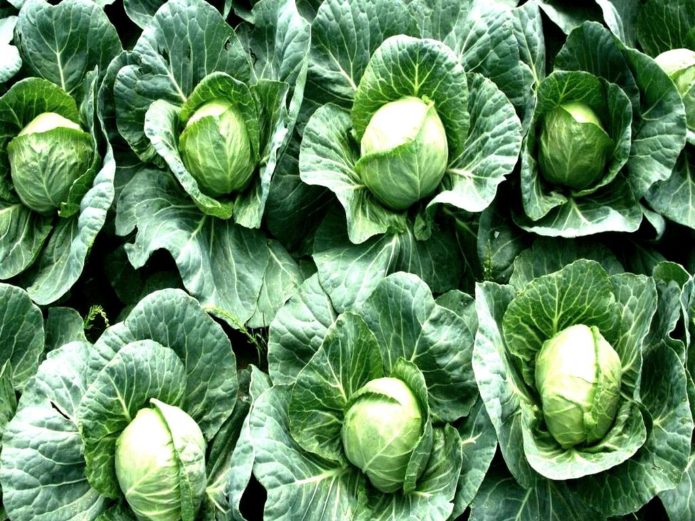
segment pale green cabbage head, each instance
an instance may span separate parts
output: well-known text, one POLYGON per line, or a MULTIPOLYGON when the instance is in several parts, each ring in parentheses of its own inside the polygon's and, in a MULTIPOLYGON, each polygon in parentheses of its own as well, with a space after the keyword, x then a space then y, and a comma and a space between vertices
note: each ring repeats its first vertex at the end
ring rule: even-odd
POLYGON ((206 443, 200 428, 188 414, 176 407, 161 405, 167 408, 166 420, 159 410, 152 408, 142 408, 116 441, 115 465, 117 478, 121 489, 130 507, 140 520, 155 521, 181 521, 181 495, 183 486, 190 487, 192 497, 200 504, 206 486, 205 473, 205 455, 206 443), (182 465, 186 465, 185 474, 191 481, 181 485, 182 465))
POLYGON ((549 183, 574 190, 582 190, 588 188, 601 179, 605 172, 613 147, 613 141, 604 129, 598 117, 590 107, 581 103, 567 103, 560 106, 545 116, 540 138, 539 153, 539 165, 542 176, 549 183))
POLYGON ((448 162, 448 143, 445 129, 433 103, 416 97, 405 97, 384 105, 373 115, 365 131, 361 141, 361 158, 356 167, 363 183, 384 205, 395 210, 404 210, 416 202, 432 194, 443 178, 448 162))
POLYGON ((71 188, 77 179, 86 173, 92 165, 94 153, 92 137, 76 123, 56 113, 47 112, 39 115, 23 128, 16 137, 10 141, 7 148, 13 185, 18 196, 27 207, 41 214, 48 215, 60 208, 61 203, 66 202, 71 188))
POLYGON ((402 487, 408 463, 421 435, 423 427, 423 419, 419 404, 414 394, 401 379, 386 377, 370 381, 356 392, 351 399, 345 416, 341 434, 344 451, 349 461, 365 473, 374 487, 385 493, 395 492, 402 487))
POLYGON ((563 330, 544 343, 536 359, 535 374, 536 387, 541 399, 543 414, 548 430, 564 449, 579 445, 590 445, 602 439, 612 426, 620 401, 622 367, 620 357, 595 326, 575 325, 563 330))
POLYGON ((191 116, 179 137, 179 148, 184 165, 198 183, 202 191, 214 197, 242 191, 251 180, 255 167, 249 136, 243 117, 236 106, 226 100, 216 100, 203 105, 191 116))

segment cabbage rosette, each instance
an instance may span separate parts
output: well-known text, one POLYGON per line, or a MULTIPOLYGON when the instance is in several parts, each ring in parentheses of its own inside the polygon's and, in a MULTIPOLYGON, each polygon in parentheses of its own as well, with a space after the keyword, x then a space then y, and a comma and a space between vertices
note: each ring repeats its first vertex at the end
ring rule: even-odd
POLYGON ((106 220, 106 214, 113 200, 115 166, 112 152, 102 133, 102 125, 97 112, 97 92, 101 76, 113 57, 121 51, 119 36, 103 11, 91 2, 72 0, 53 6, 42 0, 30 0, 17 16, 15 31, 18 52, 24 64, 23 73, 4 89, 0 102, 0 280, 9 280, 27 290, 33 300, 42 305, 51 304, 66 294, 80 277, 90 248, 106 220), (40 43, 47 40, 55 42, 56 51, 40 43))
POLYGON ((693 424, 688 398, 685 368, 680 358, 682 350, 659 332, 664 317, 673 307, 673 302, 662 303, 653 277, 623 273, 608 274, 596 261, 578 260, 561 269, 562 263, 549 258, 543 263, 534 262, 533 255, 518 256, 509 286, 488 282, 477 284, 476 303, 479 321, 473 364, 476 380, 500 441, 501 450, 513 480, 499 472, 491 474, 473 508, 473 519, 490 505, 528 493, 540 505, 551 503, 562 506, 556 515, 581 516, 603 519, 636 511, 658 493, 675 487, 687 465, 693 424))
POLYGON ((207 449, 223 460, 227 456, 217 445, 228 445, 238 386, 234 353, 223 330, 202 310, 196 301, 179 290, 162 290, 148 295, 133 308, 126 320, 107 329, 93 346, 83 341, 71 342, 51 351, 24 389, 13 418, 6 426, 0 458, 3 505, 10 519, 94 520, 103 515, 154 521, 192 521, 206 515, 213 515, 224 503, 224 496, 214 485, 227 468, 206 464, 207 449))
POLYGON ((252 472, 268 493, 264 519, 284 519, 302 515, 336 519, 448 519, 460 515, 471 501, 494 454, 496 442, 472 379, 471 354, 476 321, 472 297, 455 290, 435 299, 425 284, 412 274, 397 273, 384 278, 360 308, 338 315, 315 275, 306 281, 297 295, 280 312, 271 325, 268 360, 271 385, 256 396, 235 453, 229 502, 237 502, 252 472))

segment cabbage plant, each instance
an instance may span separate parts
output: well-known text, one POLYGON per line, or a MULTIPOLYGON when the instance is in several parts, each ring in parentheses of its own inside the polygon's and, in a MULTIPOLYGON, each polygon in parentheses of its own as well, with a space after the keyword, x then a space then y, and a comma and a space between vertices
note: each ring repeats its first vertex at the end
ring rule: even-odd
POLYGON ((489 513, 508 507, 520 517, 548 517, 547 506, 554 505, 553 518, 584 519, 603 519, 633 513, 659 493, 676 487, 688 462, 693 424, 688 395, 688 377, 682 358, 683 346, 669 337, 676 324, 670 318, 681 309, 678 300, 673 301, 670 289, 663 293, 657 278, 620 272, 619 265, 611 264, 611 275, 596 261, 581 259, 564 266, 563 255, 545 256, 536 249, 535 254, 518 256, 509 285, 486 282, 477 284, 476 301, 479 322, 473 361, 475 377, 500 442, 501 451, 511 475, 500 471, 490 474, 473 506, 472 520, 491 519, 489 513), (515 498, 529 497, 527 504, 515 503, 515 498))
POLYGON ((691 0, 682 0, 665 4, 650 0, 640 5, 638 24, 638 43, 659 65, 673 81, 683 101, 688 127, 687 144, 681 153, 670 177, 654 186, 647 196, 647 200, 652 208, 670 220, 695 230, 695 178, 692 174, 695 168, 695 106, 694 101, 695 97, 695 2, 691 0))
POLYGON ((125 320, 106 329, 92 346, 84 340, 69 342, 51 352, 25 387, 12 420, 6 425, 0 457, 0 480, 3 492, 3 505, 10 519, 93 520, 102 515, 156 521, 189 521, 212 515, 224 507, 224 495, 216 484, 226 480, 228 466, 218 465, 228 457, 230 436, 235 432, 235 408, 238 386, 234 353, 223 329, 201 309, 199 303, 179 290, 162 290, 148 295, 134 307, 125 320), (207 450, 211 451, 219 461, 207 462, 207 450))
MULTIPOLYGON (((458 44, 482 22, 468 2, 436 6, 435 11, 450 9, 461 11, 459 23, 452 27, 417 27, 416 18, 437 15, 419 2, 399 6, 404 11, 379 31, 379 1, 359 0, 364 12, 375 11, 375 18, 364 19, 381 36, 365 54, 358 55, 348 86, 335 83, 329 87, 330 96, 321 95, 321 103, 306 124, 300 150, 299 167, 301 178, 307 184, 327 187, 336 195, 345 212, 350 241, 359 245, 375 235, 406 232, 414 216, 431 221, 435 207, 444 204, 472 212, 482 211, 493 199, 498 185, 514 167, 521 139, 521 125, 511 102, 496 84, 489 79, 497 70, 487 70, 476 55, 467 55, 458 44)), ((332 47, 343 45, 337 41, 326 48, 320 36, 310 66, 310 83, 334 77, 325 69, 332 47)), ((331 12, 345 9, 339 2, 327 1, 319 10, 312 26, 319 35, 331 30, 331 12)), ((483 17, 486 22, 497 16, 511 24, 505 13, 492 10, 483 17)), ((349 30, 354 12, 345 12, 345 19, 338 22, 349 30)), ((493 46, 499 37, 490 26, 492 36, 487 45, 493 46)), ((427 239, 429 232, 420 230, 419 239, 427 239)), ((309 84, 308 97, 314 92, 309 84)))
POLYGON ((653 59, 623 43, 607 29, 594 22, 585 22, 572 30, 554 61, 554 71, 547 76, 540 75, 536 91, 536 104, 528 134, 523 146, 520 179, 521 207, 515 213, 515 222, 524 229, 541 235, 571 238, 606 232, 635 232, 646 214, 651 220, 653 212, 645 211, 642 202, 653 186, 670 178, 686 139, 686 124, 683 106, 679 93, 672 81, 653 59))
POLYGON ((465 271, 450 216, 461 210, 478 214, 494 200, 499 185, 509 176, 517 162, 524 126, 531 114, 533 73, 523 58, 516 14, 493 3, 447 0, 439 2, 388 0, 324 1, 317 9, 311 25, 312 41, 305 99, 299 119, 300 141, 297 162, 280 172, 278 188, 292 196, 277 195, 273 231, 296 235, 295 227, 315 234, 312 252, 322 284, 341 312, 362 301, 382 278, 398 271, 414 273, 439 294, 458 287, 465 271), (303 210, 287 226, 281 222, 285 215, 297 213, 297 207, 303 210), (360 284, 350 283, 355 273, 369 273, 360 284))
POLYGON ((18 54, 24 65, 22 73, 15 76, 0 99, 0 274, 0 280, 16 279, 38 304, 49 304, 60 298, 72 287, 82 272, 88 251, 104 223, 114 196, 113 180, 115 167, 111 151, 102 134, 102 127, 97 114, 97 92, 100 78, 112 58, 122 50, 118 35, 105 14, 98 6, 83 0, 69 0, 55 7, 41 0, 32 0, 24 6, 15 21, 14 31, 18 54), (57 52, 42 44, 46 39, 54 42, 57 52))
POLYGON ((203 215, 234 221, 247 228, 260 228, 274 170, 294 125, 303 95, 309 39, 305 21, 300 17, 292 0, 267 0, 254 9, 255 29, 238 35, 214 7, 200 0, 170 0, 154 13, 130 54, 124 54, 113 63, 109 85, 113 98, 115 122, 119 135, 142 162, 170 168, 181 188, 203 215), (268 50, 258 60, 252 49, 262 47, 268 50), (161 41, 173 42, 166 48, 162 47, 161 41))
POLYGON ((427 286, 413 274, 395 273, 383 279, 362 306, 338 315, 316 276, 309 278, 271 324, 268 356, 270 380, 257 387, 251 411, 234 453, 230 498, 231 507, 238 503, 252 473, 267 491, 264 519, 293 519, 299 516, 327 519, 450 519, 462 514, 474 496, 495 453, 496 441, 473 381, 471 358, 476 321, 472 298, 456 289, 435 299, 427 286))
POLYGON ((253 8, 255 22, 233 29, 213 6, 202 0, 171 0, 158 8, 130 52, 122 53, 111 62, 100 93, 109 125, 111 141, 123 151, 123 163, 135 165, 123 171, 122 190, 117 201, 116 234, 133 239, 126 249, 129 261, 136 270, 144 266, 156 250, 166 250, 175 262, 184 287, 209 309, 236 329, 265 327, 302 280, 297 263, 280 244, 259 231, 274 172, 290 135, 302 100, 309 47, 309 24, 298 13, 294 0, 264 0, 253 8))

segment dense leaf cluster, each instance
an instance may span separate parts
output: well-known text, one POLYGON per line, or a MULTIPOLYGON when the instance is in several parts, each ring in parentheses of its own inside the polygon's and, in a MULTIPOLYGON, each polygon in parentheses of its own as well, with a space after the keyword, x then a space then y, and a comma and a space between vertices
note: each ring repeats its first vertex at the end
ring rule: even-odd
POLYGON ((0 521, 412 521, 695 520, 695 358, 691 351, 695 329, 695 0, 491 0, 0 0, 0 521))

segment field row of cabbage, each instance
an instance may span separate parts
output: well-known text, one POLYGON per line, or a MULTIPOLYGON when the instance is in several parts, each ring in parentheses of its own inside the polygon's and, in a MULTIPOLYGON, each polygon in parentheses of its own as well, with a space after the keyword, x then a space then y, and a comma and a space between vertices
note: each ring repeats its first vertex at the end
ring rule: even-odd
POLYGON ((0 521, 695 521, 695 234, 695 0, 0 0, 0 521))

